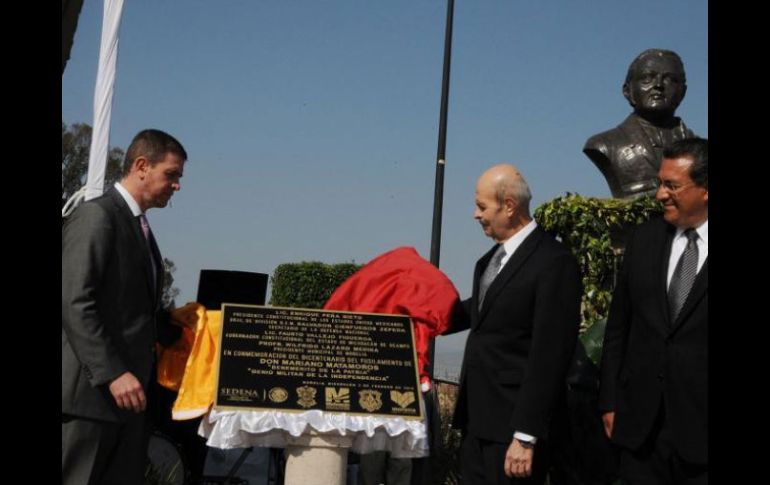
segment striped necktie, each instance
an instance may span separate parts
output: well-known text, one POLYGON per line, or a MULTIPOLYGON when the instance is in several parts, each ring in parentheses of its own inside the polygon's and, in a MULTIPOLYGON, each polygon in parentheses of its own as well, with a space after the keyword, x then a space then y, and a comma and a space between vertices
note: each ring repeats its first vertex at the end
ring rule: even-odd
POLYGON ((668 291, 668 296, 670 315, 672 324, 676 319, 684 304, 696 278, 699 254, 697 242, 698 234, 693 228, 685 230, 684 234, 688 239, 686 247, 679 260, 672 276, 668 291))

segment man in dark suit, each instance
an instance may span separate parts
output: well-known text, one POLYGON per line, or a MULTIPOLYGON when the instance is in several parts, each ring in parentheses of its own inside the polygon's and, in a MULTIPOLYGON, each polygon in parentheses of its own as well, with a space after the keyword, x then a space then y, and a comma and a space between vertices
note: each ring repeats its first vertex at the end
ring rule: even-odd
POLYGON ((692 133, 678 117, 674 116, 675 111, 685 96, 687 86, 683 64, 679 56, 672 50, 650 49, 641 53, 630 65, 622 88, 624 96, 635 111, 615 128, 595 135, 588 139, 583 150, 605 177, 614 198, 627 198, 643 195, 655 195, 655 183, 664 147, 677 140, 692 137, 692 133))
POLYGON ((153 375, 156 340, 167 344, 178 337, 180 328, 170 326, 169 315, 160 308, 164 272, 160 252, 144 215, 149 208, 166 206, 173 193, 179 189, 187 154, 181 144, 171 136, 159 130, 145 130, 136 135, 126 153, 122 180, 100 197, 82 204, 63 225, 62 242, 62 484, 141 484, 144 476, 148 435, 146 424, 147 394, 153 375))
POLYGON ((703 139, 687 139, 675 143, 665 150, 659 174, 657 198, 664 206, 663 218, 650 221, 636 228, 627 248, 612 302, 604 340, 601 374, 600 402, 606 433, 621 449, 620 473, 631 484, 707 484, 707 425, 708 339, 708 141, 703 139))
POLYGON ((519 171, 512 165, 503 164, 492 167, 481 176, 477 183, 474 216, 480 223, 485 234, 498 243, 477 262, 474 274, 472 297, 462 303, 453 321, 452 332, 470 328, 462 365, 459 394, 453 421, 454 428, 462 429, 461 464, 464 484, 543 483, 547 466, 547 438, 553 410, 563 397, 565 378, 576 343, 580 319, 580 302, 582 291, 578 265, 568 250, 537 226, 529 213, 530 191, 519 171))

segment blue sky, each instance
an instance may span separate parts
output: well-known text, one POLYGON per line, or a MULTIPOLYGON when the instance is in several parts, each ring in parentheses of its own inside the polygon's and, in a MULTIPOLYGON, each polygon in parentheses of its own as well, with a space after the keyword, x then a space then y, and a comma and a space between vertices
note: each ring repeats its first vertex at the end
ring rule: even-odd
MULTIPOLYGON (((181 190, 173 199, 173 207, 151 211, 148 216, 164 255, 177 263, 178 305, 195 299, 199 269, 226 269, 272 273, 278 264, 307 261, 363 263, 392 248, 408 244, 429 258, 446 7, 445 0, 134 0, 125 2, 121 28, 110 143, 125 149, 136 132, 149 126, 167 131, 181 140, 189 155, 181 190)), ((617 125, 631 111, 620 90, 631 59, 649 47, 678 51, 685 65, 689 90, 677 113, 697 135, 708 137, 708 87, 707 2, 695 0, 614 0, 531 2, 508 0, 456 0, 446 155, 441 266, 465 299, 470 294, 473 265, 491 244, 472 217, 475 180, 488 166, 501 161, 516 163, 531 187, 534 207, 566 192, 598 197, 610 196, 602 175, 580 151, 587 137, 617 125)), ((85 0, 62 86, 62 121, 93 123, 93 97, 101 29, 102 0, 85 0)), ((439 352, 462 349, 463 335, 439 339, 439 352)))

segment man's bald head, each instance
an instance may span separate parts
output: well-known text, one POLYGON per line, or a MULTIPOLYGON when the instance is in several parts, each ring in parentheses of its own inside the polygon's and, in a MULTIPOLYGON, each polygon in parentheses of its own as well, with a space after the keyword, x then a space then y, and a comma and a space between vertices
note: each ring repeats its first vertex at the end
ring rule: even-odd
POLYGON ((531 220, 529 213, 529 203, 531 199, 531 193, 525 180, 517 168, 510 164, 498 164, 485 171, 479 178, 476 188, 476 208, 473 216, 480 222, 486 235, 498 242, 505 241, 531 220))
POLYGON ((506 197, 514 199, 525 211, 528 216, 529 212, 529 203, 531 199, 531 192, 526 182, 517 167, 511 164, 502 163, 493 166, 483 173, 479 179, 479 184, 484 183, 492 187, 496 195, 497 200, 500 205, 503 205, 506 197))

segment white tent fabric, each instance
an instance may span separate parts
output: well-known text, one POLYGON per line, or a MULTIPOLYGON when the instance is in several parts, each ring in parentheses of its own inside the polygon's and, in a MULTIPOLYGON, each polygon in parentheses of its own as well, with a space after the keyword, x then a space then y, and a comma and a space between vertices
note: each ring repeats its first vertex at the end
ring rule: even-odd
POLYGON ((124 0, 104 0, 104 7, 102 31, 99 60, 94 97, 94 123, 89 158, 89 165, 86 186, 85 200, 89 200, 102 194, 108 154, 109 139, 112 104, 118 49, 119 31, 123 8, 124 0))

